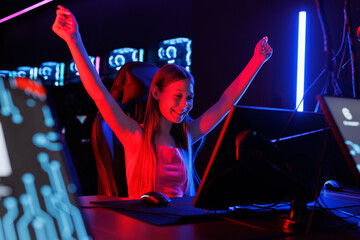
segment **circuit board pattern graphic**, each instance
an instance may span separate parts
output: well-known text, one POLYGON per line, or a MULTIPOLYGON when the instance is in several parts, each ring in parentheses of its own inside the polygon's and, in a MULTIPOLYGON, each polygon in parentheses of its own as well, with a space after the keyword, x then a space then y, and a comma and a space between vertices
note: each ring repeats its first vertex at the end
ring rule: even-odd
POLYGON ((0 78, 0 133, 0 137, 5 146, 4 150, 0 150, 1 165, 7 166, 7 171, 0 175, 0 240, 11 239, 90 239, 80 211, 76 206, 76 201, 75 197, 76 187, 70 180, 64 161, 63 150, 64 143, 61 136, 56 129, 56 123, 52 116, 51 110, 48 105, 44 86, 38 81, 25 78, 0 78))

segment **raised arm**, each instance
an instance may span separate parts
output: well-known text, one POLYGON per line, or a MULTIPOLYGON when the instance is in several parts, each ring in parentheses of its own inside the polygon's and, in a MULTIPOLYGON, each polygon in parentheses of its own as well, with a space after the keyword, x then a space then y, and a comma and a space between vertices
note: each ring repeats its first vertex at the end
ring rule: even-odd
POLYGON ((244 69, 225 91, 217 102, 211 107, 203 114, 199 117, 190 123, 190 133, 193 139, 193 142, 195 142, 200 138, 205 135, 215 127, 228 113, 232 106, 236 105, 246 90, 261 67, 271 56, 273 51, 268 42, 267 37, 263 37, 257 44, 254 51, 254 55, 244 69))
POLYGON ((90 60, 81 38, 77 22, 75 18, 68 9, 63 8, 62 6, 58 6, 58 10, 56 12, 56 18, 52 28, 55 33, 67 43, 80 75, 81 80, 86 90, 96 104, 100 112, 105 120, 125 147, 127 143, 131 144, 135 141, 124 141, 134 137, 138 137, 141 132, 141 128, 139 124, 125 114, 111 95, 103 84, 99 75, 90 60))

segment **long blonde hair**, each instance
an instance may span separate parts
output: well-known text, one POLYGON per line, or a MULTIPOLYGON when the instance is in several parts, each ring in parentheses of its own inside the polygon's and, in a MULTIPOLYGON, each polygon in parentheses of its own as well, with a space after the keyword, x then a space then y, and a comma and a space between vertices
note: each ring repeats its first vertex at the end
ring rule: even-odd
MULTIPOLYGON (((155 190, 156 168, 156 140, 158 136, 160 127, 160 117, 161 113, 159 107, 158 101, 149 93, 143 125, 142 145, 136 164, 135 162, 134 170, 129 183, 129 196, 138 197, 146 192, 155 190)), ((184 120, 180 123, 173 123, 170 133, 174 138, 177 147, 179 148, 186 165, 188 179, 187 184, 186 195, 195 195, 195 188, 193 176, 193 168, 191 140, 188 130, 189 116, 186 116, 184 120)), ((194 84, 193 76, 181 66, 174 64, 168 64, 160 68, 156 73, 151 83, 150 90, 156 85, 160 92, 167 86, 172 83, 184 79, 189 80, 191 84, 194 84)))

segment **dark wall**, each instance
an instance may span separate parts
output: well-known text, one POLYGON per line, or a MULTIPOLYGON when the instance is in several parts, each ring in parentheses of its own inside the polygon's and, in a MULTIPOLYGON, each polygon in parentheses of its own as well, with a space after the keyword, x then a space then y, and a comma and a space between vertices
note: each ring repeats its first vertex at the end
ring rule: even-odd
MULTIPOLYGON (((308 19, 306 83, 307 88, 321 71, 324 65, 323 42, 322 31, 316 9, 315 0, 296 1, 276 0, 258 0, 245 2, 226 0, 221 1, 191 0, 174 1, 158 0, 151 1, 141 0, 101 0, 80 0, 74 1, 64 0, 51 3, 24 15, 4 23, 0 25, 0 49, 1 53, 0 68, 12 70, 19 66, 36 66, 45 61, 69 61, 71 57, 65 43, 52 32, 51 28, 55 15, 56 4, 61 4, 70 9, 77 18, 83 38, 89 54, 106 58, 109 51, 115 48, 129 46, 145 48, 145 60, 156 63, 156 50, 158 42, 163 39, 181 36, 193 38, 192 72, 195 76, 197 92, 196 98, 199 108, 194 110, 194 115, 198 115, 216 100, 233 79, 239 74, 252 56, 254 46, 260 38, 267 35, 274 50, 273 57, 264 66, 239 104, 270 107, 291 108, 295 106, 296 55, 298 10, 308 10, 308 19)), ((334 51, 338 50, 342 40, 343 0, 337 0, 325 5, 334 51)), ((305 108, 314 111, 314 96, 321 91, 325 79, 320 79, 305 103, 305 108)), ((354 26, 360 21, 355 17, 354 26)))
MULTIPOLYGON (((296 85, 298 11, 307 10, 307 39, 305 89, 313 83, 324 67, 324 52, 323 35, 317 11, 315 0, 301 1, 293 1, 279 0, 267 1, 263 0, 249 1, 245 3, 226 0, 220 2, 201 0, 194 2, 194 29, 198 30, 192 32, 194 41, 193 64, 193 72, 197 81, 196 97, 199 112, 203 111, 217 100, 220 95, 245 66, 253 54, 254 46, 261 37, 268 36, 269 42, 274 50, 273 56, 262 68, 238 104, 244 105, 293 109, 295 105, 296 85)), ((343 18, 343 9, 344 1, 333 1, 325 6, 325 10, 334 50, 337 52, 342 42, 343 18)), ((315 83, 308 93, 305 100, 305 110, 314 111, 317 102, 315 98, 326 85, 326 74, 323 74, 315 83)), ((208 135, 204 148, 206 150, 199 153, 198 169, 201 175, 202 168, 210 157, 211 153, 220 130, 219 127, 208 135)), ((342 70, 341 85, 351 88, 351 80, 344 74, 349 72, 350 66, 348 65, 342 70)), ((349 57, 348 52, 344 58, 346 62, 349 57)), ((347 96, 352 94, 347 88, 347 96)), ((337 57, 337 62, 341 61, 337 57)))
MULTIPOLYGON (((0 68, 13 70, 19 66, 37 66, 44 61, 69 61, 71 57, 66 45, 50 30, 55 17, 56 4, 60 4, 72 11, 77 18, 84 42, 90 55, 100 56, 104 60, 110 50, 122 47, 145 48, 145 61, 156 63, 156 52, 158 41, 181 36, 193 38, 192 70, 196 83, 195 107, 192 113, 193 117, 198 116, 217 100, 225 89, 246 65, 252 56, 255 45, 263 36, 267 36, 274 51, 272 58, 264 65, 238 104, 245 105, 294 109, 295 108, 297 36, 298 12, 305 9, 308 13, 307 32, 306 73, 305 88, 309 87, 323 69, 324 63, 323 34, 316 8, 316 0, 291 1, 287 0, 266 0, 242 1, 224 0, 220 1, 204 0, 93 0, 63 0, 54 2, 0 25, 0 68)), ((72 124, 68 116, 81 113, 89 114, 90 118, 98 111, 80 85, 74 85, 53 90, 53 99, 59 109, 59 114, 63 124, 72 124)), ((335 0, 325 4, 326 23, 331 33, 331 40, 334 52, 337 52, 342 42, 344 0, 335 0)), ((305 99, 305 110, 313 111, 316 106, 315 98, 327 84, 325 74, 312 87, 305 99)), ((340 82, 346 96, 351 95, 352 88, 349 76, 350 64, 340 71, 340 82)), ((207 137, 209 138, 206 149, 200 157, 200 170, 204 167, 213 143, 212 139, 216 138, 219 127, 207 137)), ((353 7, 353 26, 359 25, 358 8, 353 7)), ((343 58, 345 63, 349 58, 348 48, 343 58)), ((84 137, 89 136, 90 130, 86 127, 84 137)), ((341 60, 342 51, 337 60, 338 64, 341 60)), ((360 43, 356 41, 357 48, 360 43)))
POLYGON ((36 65, 48 60, 61 61, 66 61, 71 58, 65 43, 52 32, 51 27, 55 17, 56 5, 61 4, 65 7, 70 9, 76 17, 80 27, 84 42, 90 55, 106 56, 110 50, 124 46, 141 47, 147 49, 151 47, 156 47, 159 40, 179 35, 190 35, 192 8, 192 1, 174 1, 156 0, 152 1, 138 0, 122 0, 118 1, 112 0, 91 0, 87 1, 83 0, 72 1, 66 0, 50 3, 40 8, 4 23, 0 25, 1 37, 1 47, 4 58, 0 59, 0 66, 5 67, 14 68, 20 65, 36 65))
MULTIPOLYGON (((314 0, 302 1, 295 1, 275 0, 271 1, 259 0, 242 3, 226 0, 220 2, 200 0, 194 2, 194 31, 192 32, 194 41, 193 68, 196 78, 202 85, 205 81, 209 90, 196 92, 200 95, 201 106, 207 106, 213 102, 207 104, 206 95, 219 96, 222 92, 244 67, 252 55, 255 44, 262 36, 268 36, 274 51, 273 57, 266 63, 253 82, 239 104, 269 107, 294 108, 295 104, 296 84, 298 12, 302 10, 307 10, 307 20, 306 83, 305 88, 309 87, 324 67, 323 39, 322 32, 314 0)), ((341 44, 343 17, 343 7, 344 1, 334 1, 325 6, 334 49, 337 51, 341 44)), ((323 77, 314 86, 306 99, 305 109, 313 111, 316 103, 315 96, 320 93, 324 83, 323 77)))

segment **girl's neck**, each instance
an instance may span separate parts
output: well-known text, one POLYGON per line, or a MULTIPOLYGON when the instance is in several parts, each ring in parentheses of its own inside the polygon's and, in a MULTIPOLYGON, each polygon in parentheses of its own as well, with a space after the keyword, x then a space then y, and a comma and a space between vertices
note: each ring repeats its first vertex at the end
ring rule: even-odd
POLYGON ((160 134, 157 139, 157 145, 166 147, 175 148, 177 147, 174 139, 170 134, 168 135, 160 134))
POLYGON ((171 128, 173 123, 169 121, 163 117, 161 117, 160 120, 160 129, 159 134, 157 140, 157 144, 162 146, 171 147, 176 147, 175 141, 173 137, 170 133, 171 128))
POLYGON ((160 118, 160 135, 164 134, 166 135, 170 135, 170 131, 173 124, 173 123, 168 120, 162 116, 160 118))

